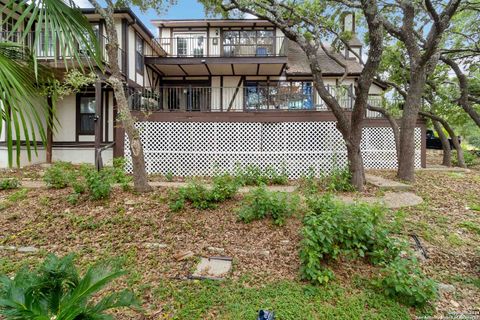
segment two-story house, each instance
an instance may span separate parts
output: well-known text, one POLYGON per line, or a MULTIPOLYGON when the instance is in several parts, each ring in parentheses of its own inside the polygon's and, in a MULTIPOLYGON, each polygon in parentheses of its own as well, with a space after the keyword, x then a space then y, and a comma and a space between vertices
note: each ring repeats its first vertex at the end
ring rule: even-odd
MULTIPOLYGON (((253 164, 262 167, 283 167, 293 179, 312 170, 320 172, 346 164, 346 149, 342 138, 336 127, 335 118, 314 89, 309 65, 302 50, 267 21, 250 19, 153 20, 158 34, 155 38, 130 10, 118 10, 116 14, 121 50, 119 57, 124 75, 129 103, 141 133, 148 173, 171 173, 177 175, 210 175, 216 170, 233 171, 237 165, 253 164)), ((95 133, 103 145, 114 144, 104 155, 104 160, 116 156, 129 156, 128 140, 116 118, 115 101, 111 89, 105 84, 98 88, 87 88, 82 92, 62 100, 58 107, 58 118, 61 126, 53 136, 53 159, 77 162, 93 162, 95 133), (101 130, 95 131, 95 111, 101 122, 101 130)), ((362 148, 366 168, 396 168, 396 154, 393 133, 387 120, 372 112, 367 112, 363 133, 362 148)), ((344 68, 324 53, 320 61, 330 91, 347 111, 353 107, 353 98, 349 93, 363 68, 353 55, 347 51, 336 53, 338 59, 348 66, 348 75, 344 78, 344 68)), ((417 167, 425 164, 424 124, 420 119, 415 133, 417 167)), ((93 10, 83 10, 98 32, 100 41, 104 45, 103 23, 93 10)), ((375 83, 370 91, 370 103, 380 105, 384 88, 375 83)), ((362 43, 353 37, 350 48, 362 55, 362 43)), ((346 14, 344 26, 355 32, 352 14, 346 14)), ((45 161, 41 153, 35 161, 45 161)), ((127 170, 131 169, 127 160, 127 170)))

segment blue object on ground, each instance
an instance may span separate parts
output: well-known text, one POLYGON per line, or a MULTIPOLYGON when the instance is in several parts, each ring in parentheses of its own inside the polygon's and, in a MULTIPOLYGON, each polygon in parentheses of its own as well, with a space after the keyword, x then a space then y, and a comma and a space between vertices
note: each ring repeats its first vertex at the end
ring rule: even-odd
POLYGON ((260 310, 258 316, 257 320, 275 320, 274 313, 266 310, 260 310))

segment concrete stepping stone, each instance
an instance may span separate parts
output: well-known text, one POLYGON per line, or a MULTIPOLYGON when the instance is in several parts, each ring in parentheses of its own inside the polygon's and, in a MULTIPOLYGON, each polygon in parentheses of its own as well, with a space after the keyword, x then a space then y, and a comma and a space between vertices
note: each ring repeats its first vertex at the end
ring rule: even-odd
POLYGON ((387 208, 394 208, 392 209, 398 208, 414 206, 418 205, 423 203, 423 199, 419 196, 411 192, 386 192, 383 197, 383 202, 387 208))
POLYGON ((196 279, 207 279, 220 280, 224 278, 231 270, 232 266, 232 258, 228 257, 210 257, 208 258, 202 257, 195 270, 191 277, 191 278, 196 279))
POLYGON ((411 186, 400 182, 373 175, 369 174, 365 174, 366 182, 371 184, 383 190, 403 191, 411 189, 411 186))

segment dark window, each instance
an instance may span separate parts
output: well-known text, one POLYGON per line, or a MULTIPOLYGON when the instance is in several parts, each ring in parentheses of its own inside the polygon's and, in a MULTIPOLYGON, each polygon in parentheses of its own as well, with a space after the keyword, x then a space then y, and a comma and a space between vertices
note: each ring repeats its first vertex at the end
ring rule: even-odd
POLYGON ((82 135, 95 135, 95 113, 96 105, 94 96, 81 96, 79 99, 79 128, 78 133, 82 135))
POLYGON ((144 72, 144 42, 142 38, 137 34, 136 37, 136 70, 138 73, 143 74, 144 72))
MULTIPOLYGON (((91 24, 95 37, 95 38, 89 40, 93 43, 94 41, 98 41, 103 54, 102 58, 104 58, 105 60, 106 52, 107 39, 101 35, 100 34, 99 24, 97 23, 93 23, 91 24)), ((88 52, 87 48, 84 42, 79 43, 79 50, 80 54, 87 54, 88 52)), ((86 39, 90 38, 90 34, 87 32, 85 32, 84 35, 86 39)))
POLYGON ((1 16, 0 31, 0 40, 6 40, 14 42, 17 42, 18 38, 16 33, 12 35, 9 34, 13 29, 17 21, 12 17, 8 17, 8 15, 4 13, 3 12, 1 16))
POLYGON ((176 39, 177 43, 177 55, 180 56, 186 56, 187 54, 187 40, 188 39, 179 37, 176 39))
POLYGON ((289 82, 284 81, 274 82, 269 84, 265 82, 249 82, 251 81, 245 83, 245 105, 246 109, 291 109, 308 110, 313 108, 313 90, 312 83, 307 81, 289 82))
POLYGON ((223 32, 223 52, 224 56, 271 56, 275 54, 274 43, 274 30, 232 30, 223 32))

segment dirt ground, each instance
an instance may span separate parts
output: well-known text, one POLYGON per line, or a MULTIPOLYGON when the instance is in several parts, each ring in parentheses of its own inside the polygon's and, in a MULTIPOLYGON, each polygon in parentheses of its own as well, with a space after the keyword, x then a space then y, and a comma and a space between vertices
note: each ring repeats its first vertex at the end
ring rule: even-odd
MULTIPOLYGON (((298 256, 301 222, 301 213, 289 219, 284 227, 274 226, 271 221, 266 220, 245 224, 238 221, 235 215, 241 196, 220 205, 217 209, 201 211, 190 208, 179 213, 169 212, 167 201, 168 189, 156 188, 152 194, 139 195, 115 189, 110 200, 97 202, 86 200, 71 206, 65 199, 72 190, 31 189, 13 203, 6 201, 16 190, 0 191, 0 203, 5 203, 0 212, 0 246, 33 246, 40 251, 33 253, 21 253, 5 248, 0 250, 0 272, 11 274, 22 265, 40 261, 49 253, 60 255, 75 252, 82 267, 102 259, 114 259, 128 268, 130 275, 115 285, 134 288, 141 297, 145 308, 153 310, 163 303, 156 300, 153 294, 156 284, 166 279, 184 279, 190 274, 196 259, 179 262, 172 258, 179 251, 192 250, 196 257, 221 255, 233 257, 232 279, 249 278, 252 284, 268 281, 287 280, 298 281, 300 264, 298 256)), ((421 206, 391 212, 392 223, 398 223, 398 232, 407 237, 412 233, 418 235, 429 257, 422 263, 422 267, 435 281, 454 285, 456 291, 442 294, 436 305, 438 315, 449 312, 479 309, 480 293, 480 171, 474 170, 468 173, 435 172, 419 171, 412 189, 426 201, 421 206)), ((375 271, 370 266, 361 263, 343 262, 335 268, 340 281, 350 281, 355 274, 367 275, 375 271)), ((36 179, 41 179, 41 167, 26 170, 2 172, 2 176, 36 179)), ((371 171, 385 177, 394 178, 394 171, 371 171)), ((382 193, 370 186, 366 192, 370 195, 382 193)))

